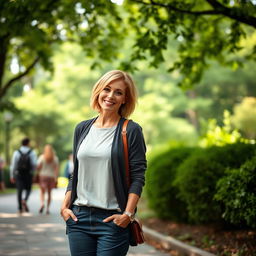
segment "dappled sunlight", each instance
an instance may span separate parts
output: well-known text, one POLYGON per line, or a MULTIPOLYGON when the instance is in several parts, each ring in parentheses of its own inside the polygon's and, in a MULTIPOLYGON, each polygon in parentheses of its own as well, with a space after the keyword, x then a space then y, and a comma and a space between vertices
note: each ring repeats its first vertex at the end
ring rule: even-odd
POLYGON ((59 237, 54 236, 56 237, 52 237, 52 241, 53 240, 57 242, 65 242, 66 240, 67 239, 63 236, 59 237))
POLYGON ((1 223, 0 224, 0 229, 5 228, 14 229, 12 228, 17 228, 17 225, 15 224, 1 223))
POLYGON ((61 230, 63 229, 63 225, 59 224, 51 223, 40 223, 36 224, 29 224, 27 225, 27 229, 29 229, 35 232, 47 232, 61 230))
POLYGON ((15 230, 11 232, 11 234, 18 235, 25 235, 25 232, 21 230, 15 230))
POLYGON ((8 229, 10 234, 19 235, 24 235, 25 233, 24 231, 19 229, 18 226, 18 225, 11 223, 0 223, 0 228, 1 230, 6 229, 8 229))
POLYGON ((15 218, 26 217, 30 217, 33 215, 30 213, 21 213, 23 214, 17 213, 0 213, 0 218, 15 218))

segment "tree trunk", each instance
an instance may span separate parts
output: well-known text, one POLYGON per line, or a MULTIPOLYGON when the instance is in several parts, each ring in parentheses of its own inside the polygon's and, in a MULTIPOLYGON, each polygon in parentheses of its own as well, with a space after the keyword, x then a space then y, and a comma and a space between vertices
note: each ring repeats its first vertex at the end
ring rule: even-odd
POLYGON ((9 39, 8 36, 2 36, 4 37, 0 37, 0 90, 2 89, 3 85, 3 81, 5 68, 6 58, 8 50, 9 39))
POLYGON ((11 86, 13 85, 15 81, 17 81, 28 74, 34 67, 39 60, 39 57, 36 57, 32 63, 28 66, 24 72, 20 73, 11 79, 3 85, 3 84, 1 85, 0 90, 0 101, 3 98, 11 86))

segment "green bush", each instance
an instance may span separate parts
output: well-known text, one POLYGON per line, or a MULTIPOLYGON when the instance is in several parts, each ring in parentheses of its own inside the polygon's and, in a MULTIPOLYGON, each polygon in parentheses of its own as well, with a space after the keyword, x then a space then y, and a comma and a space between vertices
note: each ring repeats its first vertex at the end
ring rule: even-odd
POLYGON ((227 221, 233 224, 241 226, 248 226, 256 229, 256 155, 252 159, 248 160, 242 165, 240 169, 232 169, 226 171, 226 175, 218 181, 217 186, 217 192, 214 197, 217 201, 223 205, 224 209, 223 218, 227 221))
POLYGON ((10 172, 9 167, 5 167, 3 170, 3 178, 6 188, 12 188, 16 187, 14 183, 13 185, 10 181, 10 172))
POLYGON ((170 148, 151 157, 149 161, 148 168, 146 175, 146 191, 149 203, 149 205, 156 213, 160 218, 169 219, 177 221, 186 221, 187 219, 186 205, 177 196, 178 192, 172 183, 176 175, 176 171, 178 167, 188 156, 192 152, 192 148, 180 147, 182 148, 170 148))
POLYGON ((221 220, 221 208, 219 203, 213 199, 216 192, 216 186, 217 182, 225 173, 225 168, 238 168, 249 158, 253 155, 255 146, 248 144, 239 143, 218 147, 218 146, 197 150, 179 166, 174 184, 179 192, 179 198, 186 203, 190 222, 197 223, 217 222, 221 220))

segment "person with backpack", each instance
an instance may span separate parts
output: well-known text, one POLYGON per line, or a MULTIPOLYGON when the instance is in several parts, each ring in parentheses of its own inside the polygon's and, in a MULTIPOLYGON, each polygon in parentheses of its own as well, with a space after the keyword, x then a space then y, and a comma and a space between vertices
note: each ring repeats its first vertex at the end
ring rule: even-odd
POLYGON ((36 167, 37 161, 37 157, 35 151, 31 149, 29 145, 31 140, 28 138, 24 138, 21 143, 21 147, 13 153, 10 169, 10 180, 12 184, 16 183, 17 191, 18 207, 18 211, 20 214, 24 212, 29 212, 29 209, 27 203, 31 190, 33 177, 33 173, 36 167), (23 196, 23 192, 25 189, 25 196, 23 196))

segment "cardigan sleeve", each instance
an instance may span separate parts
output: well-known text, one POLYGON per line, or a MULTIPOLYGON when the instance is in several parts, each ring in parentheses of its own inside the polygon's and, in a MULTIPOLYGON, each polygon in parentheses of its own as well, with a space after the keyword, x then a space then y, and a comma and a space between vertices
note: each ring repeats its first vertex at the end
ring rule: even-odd
MULTIPOLYGON (((81 123, 77 125, 74 132, 73 141, 73 159, 74 167, 75 169, 76 161, 77 161, 76 158, 76 154, 75 154, 77 147, 79 137, 80 129, 80 125, 81 123)), ((73 178, 74 170, 73 173, 72 173, 70 178, 69 181, 66 192, 71 191, 72 189, 73 178)))
POLYGON ((142 128, 136 123, 135 122, 131 122, 131 132, 129 132, 129 123, 127 128, 128 132, 128 146, 129 160, 130 178, 131 182, 129 190, 128 194, 129 193, 134 193, 138 195, 139 196, 141 195, 142 189, 145 183, 145 172, 147 167, 146 152, 146 147, 143 134, 142 132, 142 128))

